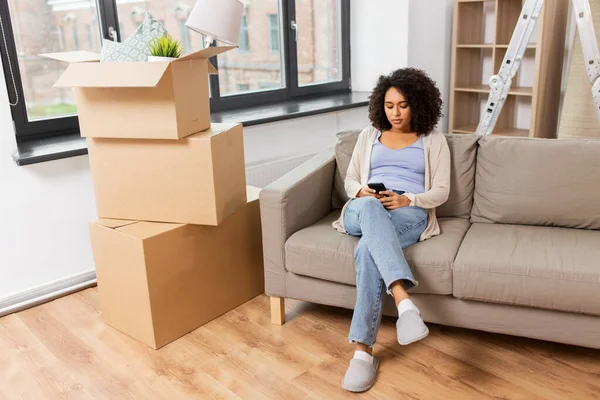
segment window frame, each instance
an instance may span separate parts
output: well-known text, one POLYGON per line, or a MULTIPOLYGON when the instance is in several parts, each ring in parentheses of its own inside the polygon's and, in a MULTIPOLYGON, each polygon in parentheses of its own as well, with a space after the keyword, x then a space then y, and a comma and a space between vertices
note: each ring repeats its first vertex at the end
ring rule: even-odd
MULTIPOLYGON (((289 50, 290 55, 289 74, 291 78, 290 87, 292 97, 319 94, 329 92, 341 91, 346 89, 351 90, 350 65, 351 60, 350 53, 351 48, 350 43, 350 0, 340 0, 340 21, 341 25, 340 29, 341 59, 341 80, 336 82, 323 83, 300 87, 298 80, 298 64, 297 53, 298 49, 295 35, 288 34, 288 45, 286 46, 289 50)), ((287 0, 289 4, 288 7, 288 23, 296 20, 296 15, 295 0, 287 0)), ((291 29, 286 30, 291 32, 291 29)))
MULTIPOLYGON (((337 82, 321 83, 302 87, 298 86, 297 42, 290 23, 296 19, 295 0, 278 0, 280 9, 279 16, 280 51, 284 87, 277 89, 267 89, 258 91, 221 96, 218 75, 210 75, 211 91, 210 107, 212 112, 224 111, 253 106, 279 103, 288 100, 294 100, 300 97, 347 92, 351 92, 350 67, 350 0, 339 0, 341 13, 340 23, 341 45, 341 80, 337 82)), ((79 133, 78 117, 74 116, 30 121, 27 114, 21 73, 19 68, 13 26, 10 16, 8 1, 2 1, 0 5, 0 13, 4 26, 7 48, 0 41, 0 51, 9 98, 12 103, 17 96, 19 100, 17 106, 11 106, 11 110, 17 142, 55 136, 79 133), (8 62, 7 52, 11 61, 16 93, 8 62)), ((103 39, 110 39, 109 26, 117 30, 117 41, 122 41, 116 5, 116 0, 96 0, 99 18, 100 33, 103 39)), ((213 57, 209 61, 218 69, 218 57, 213 57)), ((268 26, 268 44, 270 49, 270 26, 268 26)), ((248 35, 248 44, 251 39, 248 35)))
MULTIPOLYGON (((28 118, 20 69, 17 60, 16 42, 9 10, 8 1, 0 2, 0 14, 4 26, 7 48, 1 43, 1 56, 8 93, 11 102, 18 97, 18 104, 10 107, 16 136, 18 142, 27 140, 68 134, 79 133, 79 126, 78 117, 74 116, 31 121, 28 118), (14 86, 9 63, 6 57, 7 53, 10 57, 14 79, 14 86)), ((108 26, 117 26, 116 13, 112 0, 97 0, 99 19, 99 24, 103 38, 109 38, 108 26)))

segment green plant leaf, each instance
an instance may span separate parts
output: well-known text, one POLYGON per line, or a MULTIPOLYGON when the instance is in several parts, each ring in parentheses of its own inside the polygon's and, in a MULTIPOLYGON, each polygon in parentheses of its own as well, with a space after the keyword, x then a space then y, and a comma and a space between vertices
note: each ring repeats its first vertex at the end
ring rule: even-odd
POLYGON ((153 56, 165 57, 178 58, 182 55, 183 51, 180 41, 173 39, 170 35, 166 35, 153 39, 149 46, 149 50, 153 56))

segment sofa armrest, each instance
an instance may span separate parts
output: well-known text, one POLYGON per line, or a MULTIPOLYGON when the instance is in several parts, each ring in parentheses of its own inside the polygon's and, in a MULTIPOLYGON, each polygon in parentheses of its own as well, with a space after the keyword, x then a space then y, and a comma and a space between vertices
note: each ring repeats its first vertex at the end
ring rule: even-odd
POLYGON ((272 296, 285 297, 285 244, 288 238, 294 233, 313 224, 326 216, 331 211, 331 199, 336 162, 334 150, 330 149, 317 155, 264 188, 260 194, 260 207, 263 238, 263 251, 265 275, 265 294, 272 296))

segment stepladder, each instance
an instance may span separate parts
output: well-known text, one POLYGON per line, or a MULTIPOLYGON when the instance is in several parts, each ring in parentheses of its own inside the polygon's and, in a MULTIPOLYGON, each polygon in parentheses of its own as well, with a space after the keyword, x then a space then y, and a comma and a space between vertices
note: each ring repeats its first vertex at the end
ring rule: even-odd
MULTIPOLYGON (((490 135, 493 131, 511 87, 513 79, 519 69, 530 38, 542 9, 545 0, 525 0, 518 20, 500 68, 497 74, 490 77, 490 93, 476 130, 477 135, 490 135)), ((592 100, 600 122, 600 54, 591 15, 589 0, 571 0, 576 23, 580 36, 584 58, 586 63, 586 70, 591 86, 592 100)))

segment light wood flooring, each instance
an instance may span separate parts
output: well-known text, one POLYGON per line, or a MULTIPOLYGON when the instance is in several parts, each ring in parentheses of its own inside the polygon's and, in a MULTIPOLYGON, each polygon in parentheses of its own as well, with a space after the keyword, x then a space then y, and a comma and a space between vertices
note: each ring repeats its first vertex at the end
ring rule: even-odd
POLYGON ((100 317, 98 291, 92 288, 19 313, 0 318, 0 399, 7 399, 230 399, 335 399, 340 398, 373 399, 524 399, 600 399, 600 351, 487 333, 430 325, 430 336, 423 341, 403 348, 395 342, 395 320, 384 318, 376 352, 381 361, 378 379, 370 391, 357 396, 341 390, 340 383, 353 350, 346 338, 351 316, 351 311, 287 300, 287 323, 283 326, 270 325, 269 298, 260 296, 157 351, 153 350, 105 325, 100 317))

